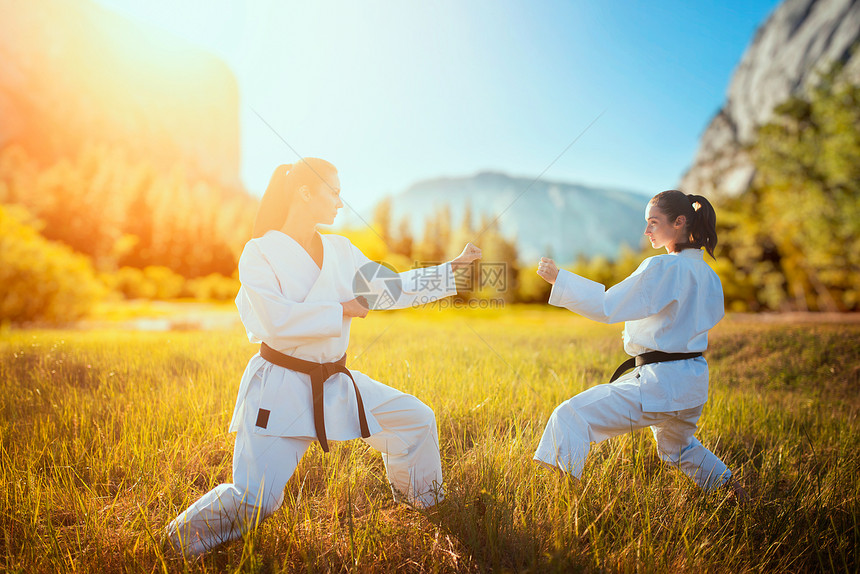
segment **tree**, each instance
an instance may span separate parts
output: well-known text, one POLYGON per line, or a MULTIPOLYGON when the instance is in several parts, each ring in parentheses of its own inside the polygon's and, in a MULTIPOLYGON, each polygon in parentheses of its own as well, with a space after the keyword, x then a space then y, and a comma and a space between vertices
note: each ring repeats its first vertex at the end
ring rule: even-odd
POLYGON ((517 281, 519 274, 518 255, 515 238, 505 238, 500 232, 497 219, 490 220, 486 217, 482 217, 481 223, 482 235, 476 239, 482 251, 482 257, 477 266, 477 271, 475 276, 474 295, 481 299, 500 299, 507 303, 515 301, 518 285, 517 281))
POLYGON ((403 216, 400 221, 397 231, 397 235, 391 240, 390 247, 392 252, 403 256, 411 260, 414 241, 410 227, 410 222, 407 216, 403 216))
POLYGON ((197 277, 217 273, 228 276, 235 270, 238 255, 249 236, 258 201, 238 190, 229 190, 202 180, 189 177, 179 163, 172 169, 157 173, 145 159, 131 157, 127 150, 85 145, 75 157, 63 158, 49 165, 40 165, 18 146, 8 146, 0 152, 0 203, 21 205, 43 223, 42 234, 48 239, 62 242, 78 252, 89 256, 98 270, 110 272, 124 266, 143 268, 147 266, 164 266, 186 277, 197 277))
POLYGON ((441 263, 444 259, 446 253, 447 245, 442 243, 443 236, 445 233, 445 223, 442 223, 443 213, 437 210, 425 218, 423 235, 421 241, 416 244, 413 248, 413 255, 416 263, 420 265, 433 264, 441 263))
POLYGON ((726 201, 720 232, 728 239, 730 257, 745 278, 758 288, 750 307, 805 310, 860 310, 860 86, 841 80, 840 66, 833 66, 807 96, 791 98, 776 108, 774 120, 759 129, 757 139, 749 151, 758 171, 752 189, 740 198, 726 201))
POLYGON ((390 197, 385 197, 376 204, 373 215, 373 225, 384 242, 391 248, 392 240, 392 205, 390 197))

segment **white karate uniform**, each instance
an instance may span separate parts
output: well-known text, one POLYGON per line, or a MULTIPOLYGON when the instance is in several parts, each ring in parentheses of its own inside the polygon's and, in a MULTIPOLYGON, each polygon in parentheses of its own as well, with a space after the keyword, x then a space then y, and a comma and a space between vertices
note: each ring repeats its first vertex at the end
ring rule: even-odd
MULTIPOLYGON (((249 361, 240 384, 229 431, 237 431, 233 462, 233 483, 220 485, 206 494, 168 525, 167 531, 172 543, 189 554, 199 554, 227 540, 238 538, 256 520, 262 520, 281 506, 284 488, 305 451, 316 438, 310 376, 272 364, 256 355, 249 361), (264 427, 257 426, 259 409, 270 411, 264 427)), ((341 303, 354 299, 353 283, 356 272, 371 261, 343 236, 321 235, 324 255, 321 269, 297 242, 282 232, 273 230, 247 243, 239 261, 241 287, 235 302, 251 343, 263 342, 284 354, 314 362, 335 362, 347 351, 351 318, 343 316, 341 303)), ((394 495, 420 507, 434 505, 442 496, 442 478, 437 429, 433 411, 417 399, 374 380, 358 371, 350 369, 362 397, 371 436, 364 441, 381 452, 394 495)), ((451 264, 399 273, 400 287, 388 288, 393 297, 388 308, 405 308, 457 293, 451 264)), ((355 390, 349 377, 339 372, 324 384, 325 427, 328 440, 347 440, 360 437, 355 390)))
MULTIPOLYGON (((661 459, 681 469, 706 491, 721 485, 732 475, 725 464, 694 437, 697 421, 707 400, 708 384, 708 365, 703 357, 644 365, 612 383, 592 387, 559 405, 551 415, 535 455, 535 461, 567 471, 579 479, 592 442, 598 442, 638 428, 651 426, 661 459)), ((723 291, 718 276, 705 262, 701 249, 685 249, 678 253, 665 254, 646 259, 629 278, 607 290, 602 285, 561 269, 549 297, 549 304, 563 307, 597 321, 608 323, 626 321, 623 336, 625 351, 632 356, 651 351, 674 353, 702 352, 707 349, 708 332, 724 315, 723 291)))

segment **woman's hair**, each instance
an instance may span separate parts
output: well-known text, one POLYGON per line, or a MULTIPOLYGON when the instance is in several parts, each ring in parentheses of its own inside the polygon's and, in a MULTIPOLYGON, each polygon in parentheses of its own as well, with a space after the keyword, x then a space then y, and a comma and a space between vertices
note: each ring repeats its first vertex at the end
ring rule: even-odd
POLYGON ((330 163, 321 159, 308 157, 301 159, 293 164, 286 164, 278 166, 274 171, 260 203, 252 234, 253 238, 262 237, 267 231, 281 228, 286 220, 288 212, 296 200, 296 192, 304 185, 315 191, 320 185, 326 185, 326 178, 338 170, 330 163))
POLYGON ((715 249, 718 240, 716 230, 716 215, 714 209, 708 200, 701 196, 689 194, 676 190, 669 190, 657 194, 650 200, 650 204, 654 205, 668 218, 670 223, 674 223, 678 216, 684 215, 686 219, 687 242, 676 244, 676 249, 681 250, 688 248, 704 248, 713 259, 715 249))

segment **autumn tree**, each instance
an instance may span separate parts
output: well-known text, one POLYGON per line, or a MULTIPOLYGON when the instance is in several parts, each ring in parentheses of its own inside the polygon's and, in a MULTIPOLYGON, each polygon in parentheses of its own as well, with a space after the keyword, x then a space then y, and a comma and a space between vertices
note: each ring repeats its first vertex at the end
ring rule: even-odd
POLYGON ((19 147, 8 146, 0 152, 0 203, 23 206, 42 223, 42 235, 48 239, 61 242, 79 253, 89 256, 100 271, 114 271, 123 266, 135 267, 164 266, 187 278, 206 276, 215 273, 229 277, 235 269, 239 253, 248 239, 258 201, 239 190, 224 189, 217 185, 188 176, 180 165, 165 171, 157 171, 144 159, 131 157, 127 151, 99 146, 85 146, 75 156, 61 159, 48 165, 41 165, 19 147))
POLYGON ((717 222, 721 221, 720 238, 739 273, 737 295, 749 297, 750 308, 838 311, 860 309, 860 86, 843 80, 839 68, 835 66, 824 74, 808 95, 793 97, 777 107, 773 121, 761 127, 756 141, 750 150, 757 172, 752 189, 741 197, 725 201, 717 222))

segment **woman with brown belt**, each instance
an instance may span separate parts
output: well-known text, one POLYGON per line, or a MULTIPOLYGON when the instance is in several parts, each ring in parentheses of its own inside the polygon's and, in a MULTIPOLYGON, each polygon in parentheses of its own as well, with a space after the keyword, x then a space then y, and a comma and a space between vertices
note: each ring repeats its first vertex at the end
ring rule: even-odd
POLYGON ((233 483, 218 485, 179 515, 166 529, 171 543, 189 555, 200 554, 221 543, 241 536, 256 520, 262 520, 281 506, 284 488, 308 447, 316 440, 328 451, 328 440, 347 440, 360 437, 382 454, 394 496, 418 507, 432 506, 442 498, 442 475, 434 411, 415 398, 344 366, 351 320, 367 316, 368 303, 355 297, 356 287, 380 295, 370 308, 400 308, 427 303, 456 293, 453 270, 480 258, 480 249, 470 244, 452 262, 397 274, 368 260, 346 237, 318 233, 316 226, 331 224, 342 205, 337 170, 327 161, 308 157, 295 164, 277 168, 262 199, 252 241, 247 242, 239 262, 241 288, 235 301, 250 341, 261 344, 261 352, 251 359, 242 378, 229 430, 237 432, 233 462, 233 483))

